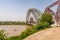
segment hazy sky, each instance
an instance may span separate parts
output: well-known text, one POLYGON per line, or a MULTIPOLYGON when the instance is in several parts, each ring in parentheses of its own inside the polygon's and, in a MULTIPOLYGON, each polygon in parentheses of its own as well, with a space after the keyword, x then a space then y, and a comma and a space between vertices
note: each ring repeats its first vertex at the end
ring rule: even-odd
MULTIPOLYGON (((28 10, 28 9, 33 8, 35 8, 43 12, 47 6, 51 4, 57 0, 0 0, 0 21, 25 21, 26 19, 26 14, 28 10)), ((57 8, 55 7, 51 10, 55 10, 57 8)))

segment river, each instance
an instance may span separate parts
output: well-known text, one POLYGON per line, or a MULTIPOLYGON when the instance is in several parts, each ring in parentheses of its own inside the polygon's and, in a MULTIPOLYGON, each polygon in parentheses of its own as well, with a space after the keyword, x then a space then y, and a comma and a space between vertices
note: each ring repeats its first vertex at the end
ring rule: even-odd
POLYGON ((7 35, 7 37, 16 36, 21 34, 21 32, 22 32, 27 28, 26 25, 0 25, 0 30, 5 30, 7 35))

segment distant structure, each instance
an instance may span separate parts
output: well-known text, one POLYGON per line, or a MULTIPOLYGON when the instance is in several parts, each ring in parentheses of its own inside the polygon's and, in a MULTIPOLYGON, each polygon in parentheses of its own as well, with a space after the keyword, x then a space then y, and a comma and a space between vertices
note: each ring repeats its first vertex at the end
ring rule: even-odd
MULTIPOLYGON (((44 12, 44 13, 48 13, 53 15, 54 16, 54 20, 55 20, 57 24, 60 24, 60 0, 57 0, 57 1, 47 7, 46 8, 44 12), (58 4, 58 6, 56 12, 56 13, 51 10, 51 8, 55 6, 56 5, 58 4)), ((29 9, 27 13, 26 19, 26 23, 29 24, 29 21, 28 20, 31 13, 32 13, 35 18, 37 24, 39 17, 40 19, 41 13, 42 15, 41 11, 40 11, 36 9, 32 9, 34 8, 30 9, 29 9)), ((33 23, 33 22, 34 21, 30 22, 33 23)), ((32 18, 31 19, 32 21, 32 18)))
POLYGON ((40 18, 41 14, 42 14, 41 11, 40 11, 36 9, 32 8, 28 10, 26 18, 26 24, 30 24, 37 23, 39 18, 40 18), (32 18, 31 16, 31 19, 30 16, 31 13, 33 16, 32 18), (35 22, 33 18, 34 16, 35 19, 36 20, 35 22), (29 20, 29 19, 30 18, 30 21, 29 20))

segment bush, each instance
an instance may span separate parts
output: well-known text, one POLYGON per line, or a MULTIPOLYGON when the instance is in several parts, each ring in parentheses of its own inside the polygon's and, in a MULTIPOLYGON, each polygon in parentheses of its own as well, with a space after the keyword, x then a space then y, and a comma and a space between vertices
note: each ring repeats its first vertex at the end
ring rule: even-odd
POLYGON ((40 30, 45 29, 50 27, 48 22, 43 22, 45 23, 40 22, 42 23, 38 23, 34 28, 38 30, 40 30))
POLYGON ((24 32, 22 32, 19 38, 19 39, 23 39, 32 34, 33 34, 33 33, 32 29, 27 28, 24 32))
POLYGON ((4 33, 4 30, 1 30, 0 33, 0 40, 6 40, 7 38, 6 33, 4 33))
POLYGON ((52 15, 47 13, 44 13, 39 20, 39 22, 44 22, 42 23, 46 22, 50 23, 48 24, 50 25, 54 23, 52 15))

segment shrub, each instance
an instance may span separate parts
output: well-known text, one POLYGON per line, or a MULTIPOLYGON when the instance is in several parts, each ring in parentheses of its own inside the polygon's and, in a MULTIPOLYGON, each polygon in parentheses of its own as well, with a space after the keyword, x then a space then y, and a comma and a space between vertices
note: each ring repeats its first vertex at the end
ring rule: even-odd
POLYGON ((32 29, 27 28, 24 32, 22 32, 19 38, 19 39, 23 39, 32 34, 33 34, 33 33, 32 29))
POLYGON ((39 20, 39 22, 44 22, 42 23, 46 22, 50 23, 48 24, 50 25, 54 23, 52 15, 47 13, 44 13, 39 20))
POLYGON ((4 33, 4 30, 1 30, 0 33, 0 40, 6 40, 7 38, 6 33, 4 33))
POLYGON ((45 29, 50 27, 48 22, 43 22, 45 23, 40 22, 42 23, 38 23, 34 28, 38 30, 40 30, 45 29))

